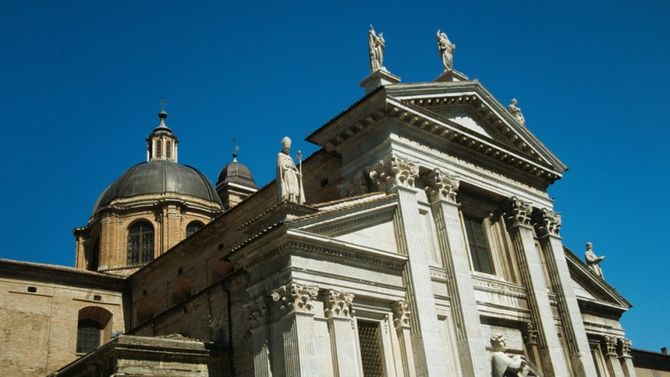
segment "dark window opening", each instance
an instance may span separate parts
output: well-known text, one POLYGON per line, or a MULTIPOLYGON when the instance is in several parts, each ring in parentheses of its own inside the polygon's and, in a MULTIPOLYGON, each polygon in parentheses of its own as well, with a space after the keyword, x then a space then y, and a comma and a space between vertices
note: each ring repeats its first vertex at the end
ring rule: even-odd
POLYGON ((162 142, 161 140, 157 140, 156 143, 156 157, 159 158, 162 156, 162 142))
POLYGON ((360 346, 362 364, 364 377, 384 377, 384 372, 382 363, 381 344, 381 337, 379 324, 375 322, 365 321, 358 321, 358 331, 360 346))
POLYGON ((202 222, 198 221, 192 221, 187 225, 186 232, 186 236, 189 237, 203 227, 204 225, 202 222))
POLYGON ((93 320, 86 319, 84 320, 80 320, 78 324, 77 337, 77 346, 76 353, 87 353, 96 349, 100 345, 101 331, 101 327, 99 323, 93 320))
POLYGON ((153 259, 154 251, 153 227, 150 223, 143 221, 135 224, 129 229, 128 238, 127 263, 129 265, 136 265, 142 263, 147 263, 153 259))
POLYGON ((30 287, 27 287, 27 292, 34 293, 38 292, 37 291, 37 288, 32 286, 28 286, 30 287))
POLYGON ((100 245, 100 241, 99 237, 95 240, 91 256, 91 262, 90 260, 89 270, 96 271, 98 270, 99 265, 100 245))
POLYGON ((93 298, 93 300, 97 301, 101 301, 102 298, 101 295, 94 295, 93 298))
POLYGON ((465 217, 464 219, 468 242, 469 246, 474 270, 477 271, 490 274, 494 274, 495 272, 491 254, 484 230, 483 224, 483 220, 470 217, 465 217))

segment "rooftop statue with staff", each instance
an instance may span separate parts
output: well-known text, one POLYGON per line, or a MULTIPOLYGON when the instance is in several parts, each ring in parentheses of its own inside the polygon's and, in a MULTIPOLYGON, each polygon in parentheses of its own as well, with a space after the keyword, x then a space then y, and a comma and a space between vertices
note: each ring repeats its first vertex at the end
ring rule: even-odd
POLYGON ((305 201, 304 191, 302 181, 302 155, 299 150, 297 157, 300 166, 296 167, 293 158, 289 155, 292 141, 287 135, 281 140, 282 149, 278 154, 276 172, 277 201, 281 202, 285 201, 294 203, 303 204, 305 201))

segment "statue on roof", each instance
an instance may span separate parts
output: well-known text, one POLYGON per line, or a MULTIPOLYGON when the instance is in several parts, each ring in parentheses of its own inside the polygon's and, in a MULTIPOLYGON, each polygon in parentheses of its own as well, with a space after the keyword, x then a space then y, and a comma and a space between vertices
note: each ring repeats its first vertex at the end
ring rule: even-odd
POLYGON ((516 98, 513 98, 508 106, 508 112, 517 120, 520 125, 525 126, 525 119, 522 113, 522 110, 517 106, 518 102, 516 98))
POLYGON ((301 204, 305 202, 301 169, 297 167, 289 153, 292 141, 287 135, 281 140, 282 150, 278 153, 277 162, 277 169, 276 184, 277 198, 278 202, 286 201, 301 204))
POLYGON ((385 41, 383 37, 383 33, 380 33, 377 35, 372 25, 370 25, 369 36, 369 53, 371 72, 373 72, 384 69, 383 62, 383 56, 385 45, 385 41))
POLYGON ((451 42, 450 41, 445 33, 439 30, 438 30, 436 35, 437 39, 437 44, 438 50, 444 66, 445 71, 449 71, 453 70, 453 58, 456 45, 451 42))
POLYGON ((531 363, 520 355, 509 356, 506 352, 506 340, 504 336, 500 334, 495 334, 490 338, 492 353, 492 377, 515 377, 538 376, 537 368, 531 363))
POLYGON ((604 279, 603 270, 600 264, 605 258, 605 256, 597 256, 593 250, 592 242, 587 242, 586 245, 585 257, 588 267, 598 276, 604 279))

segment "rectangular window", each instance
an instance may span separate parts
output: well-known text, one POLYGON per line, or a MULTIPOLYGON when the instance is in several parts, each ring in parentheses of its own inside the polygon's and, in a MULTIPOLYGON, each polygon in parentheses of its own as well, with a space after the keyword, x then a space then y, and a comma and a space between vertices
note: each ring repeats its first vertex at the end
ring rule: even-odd
POLYGON ((362 321, 360 320, 357 322, 361 356, 364 377, 384 377, 384 372, 382 363, 381 342, 381 336, 379 323, 370 321, 362 321))
POLYGON ((464 218, 466 232, 474 270, 485 273, 491 274, 495 274, 490 248, 484 231, 483 220, 466 216, 464 218))

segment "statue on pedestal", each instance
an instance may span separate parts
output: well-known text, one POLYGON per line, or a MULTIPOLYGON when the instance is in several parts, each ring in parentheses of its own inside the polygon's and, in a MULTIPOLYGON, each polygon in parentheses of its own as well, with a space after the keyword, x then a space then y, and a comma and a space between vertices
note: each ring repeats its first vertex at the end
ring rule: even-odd
POLYGON ((518 102, 516 98, 513 98, 508 106, 508 112, 523 126, 525 126, 525 119, 520 108, 517 105, 518 102))
POLYGON ((385 41, 383 37, 383 33, 379 33, 379 35, 377 35, 372 25, 370 25, 369 36, 369 52, 371 72, 373 72, 384 69, 383 64, 383 56, 385 45, 385 41))
POLYGON ((286 201, 301 204, 305 202, 304 192, 302 182, 302 176, 301 169, 298 168, 289 154, 291 145, 291 139, 287 136, 281 140, 282 150, 278 153, 277 162, 277 174, 276 178, 277 196, 278 202, 286 201))
POLYGON ((520 355, 509 356, 505 353, 506 349, 506 341, 504 336, 500 334, 495 334, 490 339, 492 350, 492 377, 515 377, 538 376, 540 375, 534 365, 520 355))
POLYGON ((597 256, 593 250, 592 242, 587 242, 586 245, 585 257, 588 267, 597 275, 604 279, 603 270, 600 264, 605 258, 605 256, 597 256))
POLYGON ((453 70, 453 57, 456 46, 455 44, 451 43, 446 34, 438 30, 436 35, 437 39, 437 44, 438 50, 444 66, 445 71, 449 71, 453 70))

